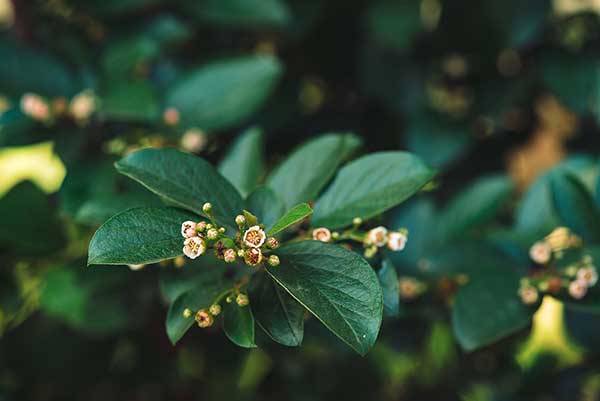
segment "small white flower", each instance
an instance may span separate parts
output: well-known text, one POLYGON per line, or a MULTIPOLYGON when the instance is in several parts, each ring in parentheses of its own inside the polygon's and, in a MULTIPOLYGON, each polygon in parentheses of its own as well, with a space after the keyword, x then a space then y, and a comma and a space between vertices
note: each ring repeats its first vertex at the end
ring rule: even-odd
POLYGON ((224 260, 227 263, 231 263, 235 261, 237 255, 235 250, 233 249, 226 249, 223 254, 224 260))
POLYGON ((182 223, 181 229, 181 233, 184 238, 190 238, 196 235, 196 228, 197 224, 195 222, 191 221, 184 221, 186 222, 182 223))
POLYGON ((69 106, 69 110, 74 119, 78 121, 87 121, 96 109, 96 98, 90 90, 86 90, 73 97, 69 106))
POLYGON ((385 246, 387 242, 388 238, 388 231, 384 226, 380 226, 370 230, 367 234, 367 243, 380 247, 385 246))
POLYGON ((576 280, 570 283, 568 290, 569 294, 575 299, 581 299, 586 295, 588 288, 588 286, 586 282, 581 280, 576 280))
POLYGON ((313 239, 316 240, 323 242, 330 242, 332 236, 330 230, 324 227, 320 227, 313 230, 312 235, 313 239))
POLYGON ((257 225, 251 227, 244 233, 243 237, 243 241, 246 246, 254 248, 258 248, 263 245, 266 239, 266 235, 264 231, 257 225))
POLYGON ((208 138, 206 134, 202 130, 196 129, 190 129, 185 132, 181 138, 180 143, 182 148, 186 151, 196 153, 200 152, 205 149, 208 142, 208 138))
POLYGON ((548 263, 552 255, 552 249, 550 245, 544 241, 539 241, 534 244, 530 249, 529 254, 533 261, 539 264, 544 264, 548 263))
POLYGON ((196 237, 187 238, 184 242, 183 253, 192 260, 203 254, 206 250, 206 244, 202 238, 196 236, 196 237))
POLYGON ((387 245, 390 250, 395 251, 400 251, 404 249, 407 241, 407 237, 404 233, 398 232, 393 232, 389 233, 388 238, 387 245))
POLYGON ((538 291, 535 287, 528 285, 524 286, 519 289, 519 296, 520 296, 523 303, 527 305, 531 305, 537 302, 539 297, 538 291))
POLYGON ((598 275, 596 270, 594 266, 589 266, 578 269, 576 277, 578 281, 582 281, 586 283, 588 287, 592 287, 597 283, 598 279, 598 275))

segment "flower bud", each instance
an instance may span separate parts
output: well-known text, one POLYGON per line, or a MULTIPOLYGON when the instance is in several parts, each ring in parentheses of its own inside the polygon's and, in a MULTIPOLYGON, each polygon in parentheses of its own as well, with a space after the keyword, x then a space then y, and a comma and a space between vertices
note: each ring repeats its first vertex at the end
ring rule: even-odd
POLYGON ((243 243, 247 246, 253 248, 260 248, 264 243, 266 239, 266 235, 264 231, 257 225, 251 227, 244 233, 243 238, 243 243))
POLYGON ((236 251, 233 249, 226 249, 223 254, 224 261, 227 263, 231 263, 235 261, 236 259, 236 251))
POLYGON ((184 133, 180 140, 180 147, 186 151, 196 153, 200 152, 205 149, 208 142, 207 136, 205 132, 201 130, 195 128, 191 128, 184 133))
POLYGON ((198 311, 195 317, 195 321, 197 322, 199 327, 202 328, 211 327, 214 322, 214 318, 207 310, 203 309, 199 311, 198 311))
POLYGON ((205 221, 201 221, 196 224, 196 232, 201 233, 205 231, 207 227, 207 223, 205 221))
POLYGON ((262 253, 260 249, 258 248, 250 248, 245 251, 244 256, 244 260, 247 265, 251 266, 255 266, 259 264, 262 260, 262 253))
POLYGON ((249 299, 247 295, 241 293, 236 296, 236 302, 238 306, 243 307, 247 306, 249 303, 249 299))
POLYGON ((209 309, 210 314, 214 316, 218 316, 221 312, 221 306, 218 304, 212 304, 209 309))
POLYGON ((587 283, 581 280, 574 280, 569 286, 568 291, 571 297, 575 299, 581 299, 586 295, 588 288, 587 283))
POLYGON ((196 235, 196 231, 197 225, 195 222, 191 221, 184 221, 186 222, 182 223, 181 229, 181 233, 184 238, 188 238, 192 237, 196 235))
POLYGON ((366 248, 364 252, 364 256, 367 258, 371 258, 377 253, 377 249, 379 249, 375 246, 371 246, 367 248, 366 248))
POLYGON ((219 233, 225 233, 226 229, 224 227, 220 227, 218 230, 219 233))
POLYGON ((539 241, 534 244, 530 249, 529 255, 533 261, 539 264, 545 264, 549 262, 552 256, 552 249, 550 245, 544 241, 539 241))
POLYGON ((535 304, 538 300, 539 299, 539 295, 537 290, 534 286, 526 285, 528 286, 524 286, 519 289, 519 295, 521 299, 524 304, 529 305, 535 304))
POLYGON ((212 204, 209 202, 207 202, 203 204, 202 209, 204 213, 209 214, 211 213, 212 209, 212 204))
POLYGON ((180 114, 178 110, 173 107, 169 107, 163 111, 163 120, 166 125, 168 125, 172 126, 178 124, 180 120, 180 114))
POLYGON ((391 232, 388 236, 387 246, 390 250, 395 251, 400 251, 404 249, 407 241, 407 236, 404 234, 400 232, 391 232))
POLYGON ((71 101, 69 107, 69 111, 74 119, 80 122, 87 122, 96 109, 97 104, 96 98, 93 93, 93 92, 89 90, 85 90, 74 97, 71 101))
POLYGON ((371 229, 367 234, 366 240, 367 244, 372 245, 379 247, 385 246, 388 240, 388 230, 382 226, 378 226, 378 227, 371 229))
POLYGON ((422 290, 421 285, 416 279, 409 277, 401 277, 398 282, 398 286, 400 297, 406 300, 413 300, 419 296, 422 290))
POLYGON ((226 299, 226 303, 231 303, 233 300, 232 296, 227 296, 226 299))
POLYGON ((315 240, 323 242, 330 242, 331 240, 331 234, 330 230, 324 227, 320 227, 313 230, 312 235, 313 240, 315 240))
POLYGON ((212 228, 207 231, 206 236, 209 240, 215 240, 219 237, 219 233, 217 229, 213 228, 212 228))
POLYGON ((184 242, 183 253, 192 260, 203 254, 206 250, 206 244, 202 238, 198 237, 187 238, 184 242))
POLYGON ((277 249, 279 246, 279 242, 277 239, 273 237, 269 237, 267 240, 267 247, 270 249, 277 249))
POLYGON ((128 265, 131 270, 135 271, 143 269, 146 265, 144 264, 130 264, 128 265))
POLYGON ((235 222, 238 226, 242 226, 244 225, 246 221, 245 216, 241 215, 237 215, 235 218, 235 222))
POLYGON ((581 268, 577 271, 576 277, 578 281, 581 281, 586 283, 588 287, 592 287, 597 283, 598 279, 598 275, 594 266, 588 266, 581 268))
POLYGON ((190 308, 185 308, 182 315, 183 315, 184 318, 190 318, 193 314, 192 310, 188 309, 190 308))
POLYGON ((243 249, 239 249, 237 252, 237 256, 241 258, 243 258, 245 254, 245 251, 243 249))
POLYGON ((274 267, 278 266, 280 263, 279 257, 276 255, 270 255, 268 259, 268 264, 274 267))
POLYGON ((47 121, 50 117, 50 109, 48 105, 44 99, 40 96, 36 94, 30 93, 26 93, 21 97, 20 106, 22 112, 27 115, 34 119, 42 121, 47 121))
POLYGON ((361 225, 363 222, 363 220, 359 217, 355 217, 352 222, 353 226, 357 227, 361 225))

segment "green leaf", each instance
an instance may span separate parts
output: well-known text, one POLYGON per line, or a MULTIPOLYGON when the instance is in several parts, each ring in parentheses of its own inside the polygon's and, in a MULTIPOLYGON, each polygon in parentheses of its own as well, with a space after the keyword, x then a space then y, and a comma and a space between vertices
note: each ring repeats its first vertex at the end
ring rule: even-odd
POLYGON ((223 328, 226 335, 233 343, 241 347, 248 348, 255 348, 256 346, 254 339, 255 334, 254 319, 250 306, 240 307, 234 302, 226 305, 223 312, 223 328))
POLYGON ((304 308, 268 276, 260 272, 258 277, 253 277, 253 283, 257 280, 259 284, 251 290, 250 295, 254 317, 261 328, 275 341, 283 345, 290 346, 298 346, 302 343, 304 331, 304 308))
POLYGON ((291 209, 267 230, 267 235, 271 236, 276 234, 282 231, 288 227, 301 221, 311 214, 313 212, 309 205, 305 203, 297 205, 291 209))
POLYGON ((503 175, 494 175, 480 178, 451 200, 444 209, 439 217, 441 236, 445 241, 449 241, 464 237, 470 230, 480 227, 494 219, 505 205, 513 192, 514 186, 510 178, 503 175))
POLYGON ((205 21, 223 27, 228 27, 236 29, 245 28, 270 27, 284 27, 291 19, 290 12, 286 3, 280 0, 201 0, 193 2, 186 2, 185 7, 195 17, 204 22, 205 21))
POLYGON ((247 209, 257 216, 259 221, 267 227, 269 227, 275 223, 285 212, 285 207, 282 201, 276 193, 271 189, 267 187, 260 187, 251 193, 246 202, 247 204, 247 209))
POLYGON ((276 58, 270 56, 256 55, 218 61, 205 65, 192 72, 174 85, 166 95, 166 106, 176 108, 180 113, 182 126, 195 127, 208 131, 214 131, 230 128, 242 122, 259 109, 275 87, 283 70, 276 58))
POLYGON ((550 184, 554 208, 564 225, 571 229, 585 240, 595 243, 600 243, 600 214, 592 196, 582 183, 572 174, 559 171, 555 171, 550 177, 550 184))
POLYGON ((250 212, 246 210, 243 211, 243 215, 245 218, 246 224, 250 226, 253 226, 258 224, 258 218, 250 212))
POLYGON ((518 331, 525 328, 530 324, 535 308, 524 305, 518 295, 521 275, 517 271, 506 265, 498 266, 480 266, 480 274, 472 276, 469 282, 457 294, 452 314, 453 330, 458 341, 465 350, 471 351, 493 343, 518 331))
POLYGON ((395 266, 386 258, 382 261, 382 266, 378 273, 378 277, 382 288, 383 298, 384 313, 386 316, 397 317, 400 313, 398 278, 395 266))
POLYGON ((107 88, 102 92, 101 103, 101 111, 105 118, 110 120, 119 121, 154 122, 160 118, 160 110, 157 97, 155 90, 148 82, 139 81, 110 80, 107 88))
POLYGON ((48 197, 33 183, 26 181, 15 186, 5 195, 0 200, 0 250, 10 253, 22 254, 28 256, 40 254, 47 254, 61 248, 66 243, 66 237, 56 211, 51 207, 48 197))
POLYGON ((267 185, 279 195, 288 209, 301 202, 307 202, 313 200, 334 175, 337 167, 355 150, 360 146, 361 140, 353 134, 327 134, 309 141, 297 149, 271 173, 267 180, 267 185))
POLYGON ((187 220, 196 220, 197 216, 179 209, 163 207, 141 207, 127 210, 112 217, 97 230, 92 239, 89 246, 88 265, 99 264, 119 265, 124 264, 145 264, 152 263, 182 255, 183 239, 181 232, 181 223, 187 220))
POLYGON ((368 263, 359 255, 340 246, 314 241, 304 241, 286 244, 277 250, 281 263, 279 267, 265 267, 270 276, 337 336, 361 355, 365 355, 375 342, 381 324, 383 308, 382 291, 375 273, 368 263))
POLYGON ((15 107, 0 113, 0 146, 21 146, 40 141, 44 137, 36 133, 32 132, 38 124, 37 122, 22 112, 20 107, 15 107))
POLYGON ((327 190, 316 202, 312 222, 312 226, 325 226, 331 228, 336 228, 351 224, 352 220, 356 217, 367 219, 375 216, 399 204, 417 192, 428 182, 432 179, 435 173, 422 162, 418 157, 406 152, 380 152, 365 156, 348 164, 341 169, 333 182, 327 190))
POLYGON ((244 206, 242 199, 236 189, 224 178, 219 174, 213 166, 199 157, 173 149, 145 149, 129 155, 115 164, 118 171, 136 180, 153 192, 176 205, 203 215, 202 207, 205 202, 212 203, 214 219, 221 225, 236 230, 235 216, 242 212, 244 206))
POLYGON ((419 2, 415 1, 402 1, 384 0, 386 1, 376 1, 369 11, 367 17, 367 25, 369 32, 378 43, 402 50, 407 49, 416 35, 423 29, 423 23, 420 14, 419 2))
POLYGON ((244 198, 255 189, 264 172, 263 137, 263 132, 259 127, 254 127, 247 130, 238 137, 219 166, 219 172, 235 186, 244 198))
POLYGON ((176 344, 191 327, 195 324, 194 316, 187 318, 182 315, 186 308, 195 311, 202 309, 208 309, 212 304, 220 293, 231 287, 231 283, 226 280, 209 276, 206 281, 199 282, 194 288, 177 297, 170 307, 166 319, 166 328, 167 334, 172 344, 176 344))

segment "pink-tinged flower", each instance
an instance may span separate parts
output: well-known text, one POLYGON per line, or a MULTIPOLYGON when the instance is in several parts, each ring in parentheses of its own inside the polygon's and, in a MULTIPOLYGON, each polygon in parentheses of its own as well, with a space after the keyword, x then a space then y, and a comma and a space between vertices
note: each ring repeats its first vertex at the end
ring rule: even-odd
POLYGON ((196 222, 190 221, 184 221, 186 222, 182 223, 181 229, 181 233, 184 238, 190 238, 194 236, 196 236, 196 226, 197 226, 196 222))
POLYGON ((170 107, 166 109, 165 109, 163 113, 163 120, 165 124, 170 125, 175 125, 179 123, 180 119, 180 115, 179 111, 175 108, 174 107, 170 107))
POLYGON ((22 96, 20 103, 20 106, 23 113, 37 120, 44 121, 50 119, 50 109, 46 101, 40 96, 36 94, 31 93, 27 93, 22 96))
POLYGON ((324 227, 320 227, 313 230, 312 234, 313 240, 315 240, 323 242, 330 242, 332 237, 331 234, 330 230, 324 227))
POLYGON ((400 251, 404 249, 407 241, 407 237, 404 233, 398 232, 393 232, 389 233, 388 238, 387 245, 390 250, 395 251, 400 251))
POLYGON ((262 260, 262 253, 260 249, 258 248, 250 248, 245 251, 244 256, 244 260, 247 265, 254 266, 258 265, 262 260))
POLYGON ((576 280, 572 282, 571 282, 569 286, 568 291, 571 297, 575 299, 581 299, 586 295, 588 288, 588 286, 586 282, 581 280, 576 280))
POLYGON ((243 307, 248 305, 249 303, 249 299, 247 295, 241 293, 236 296, 236 302, 238 306, 243 307))
POLYGON ((206 244, 202 238, 196 236, 196 237, 187 238, 184 242, 183 253, 192 260, 203 254, 206 250, 206 244))
POLYGON ((223 254, 224 261, 227 263, 231 263, 235 261, 237 255, 235 250, 233 249, 226 249, 223 254))
POLYGON ((182 148, 186 151, 196 153, 200 152, 205 149, 208 142, 208 137, 204 131, 197 129, 193 128, 186 131, 181 138, 180 143, 182 148))
POLYGON ((388 238, 388 231, 384 226, 379 226, 372 229, 367 233, 367 243, 378 247, 382 247, 386 245, 388 238))
POLYGON ((254 248, 260 248, 264 243, 266 239, 266 235, 264 231, 257 225, 251 227, 244 233, 243 237, 243 241, 246 246, 254 248))
POLYGON ((588 266, 578 269, 576 277, 577 279, 586 283, 588 287, 592 287, 597 283, 598 279, 598 275, 596 270, 594 266, 588 266))
POLYGON ((549 244, 544 241, 539 241, 534 244, 530 249, 529 254, 533 261, 539 264, 545 264, 549 262, 552 256, 552 248, 549 244))
POLYGON ((214 322, 214 318, 207 310, 203 309, 199 311, 198 311, 195 317, 195 321, 197 322, 199 327, 202 328, 211 327, 214 322))
POLYGON ((279 242, 276 238, 272 237, 269 237, 267 240, 267 247, 270 249, 277 249, 279 246, 279 242))
POLYGON ((69 106, 69 111, 75 120, 82 122, 86 122, 95 111, 97 106, 97 102, 93 92, 89 90, 85 90, 74 97, 72 99, 69 106))
POLYGON ((529 285, 525 285, 519 289, 519 295, 521 299, 524 304, 529 305, 535 304, 538 300, 539 298, 539 294, 536 288, 534 287, 529 285))
POLYGON ((218 239, 219 235, 219 231, 215 228, 209 228, 206 233, 206 237, 210 240, 214 240, 218 239))

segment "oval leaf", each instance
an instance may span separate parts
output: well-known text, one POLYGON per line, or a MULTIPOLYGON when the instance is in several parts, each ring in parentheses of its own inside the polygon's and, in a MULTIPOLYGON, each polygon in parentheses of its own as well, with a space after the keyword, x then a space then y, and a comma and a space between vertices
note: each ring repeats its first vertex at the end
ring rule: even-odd
POLYGON ((249 306, 241 307, 233 302, 226 305, 223 312, 223 328, 226 335, 233 343, 241 347, 248 348, 255 348, 256 346, 254 339, 255 334, 254 325, 254 319, 251 308, 249 306))
POLYGON ((144 149, 127 156, 116 163, 118 171, 139 182, 153 192, 181 207, 203 215, 202 207, 205 202, 212 202, 214 218, 220 224, 236 231, 235 216, 242 212, 244 205, 241 197, 235 188, 224 178, 219 174, 213 166, 199 157, 173 149, 144 149))
POLYGON ((283 200, 287 209, 301 202, 307 202, 313 200, 334 175, 336 168, 362 143, 359 138, 351 134, 330 134, 321 136, 307 142, 294 151, 268 178, 267 183, 283 200))
POLYGON ((351 224, 354 217, 371 218, 402 202, 414 194, 434 177, 434 171, 427 167, 418 157, 406 152, 381 152, 363 157, 350 163, 342 168, 329 188, 316 202, 312 222, 312 226, 323 226, 335 228, 351 224))
POLYGON ((308 204, 303 203, 298 205, 297 205, 291 209, 283 216, 271 227, 267 230, 267 235, 274 235, 282 231, 288 227, 304 219, 311 214, 312 214, 312 210, 308 204))
POLYGON ((357 254, 337 245, 328 244, 317 241, 303 241, 284 245, 276 251, 282 263, 277 267, 265 267, 271 277, 315 316, 330 330, 343 341, 360 354, 365 355, 375 342, 381 325, 383 306, 382 291, 375 273, 367 262, 357 254))
POLYGON ((176 257, 182 255, 183 239, 181 232, 181 223, 187 220, 194 220, 198 217, 188 212, 173 208, 161 207, 141 207, 127 210, 114 216, 107 221, 97 230, 92 239, 89 246, 88 265, 97 264, 146 264, 176 257))
POLYGON ((282 69, 277 59, 270 56, 256 55, 214 62, 204 66, 192 72, 173 86, 166 96, 166 102, 167 106, 176 108, 181 114, 181 124, 189 127, 193 126, 209 131, 227 129, 243 121, 257 110, 271 93, 281 75, 282 69))

